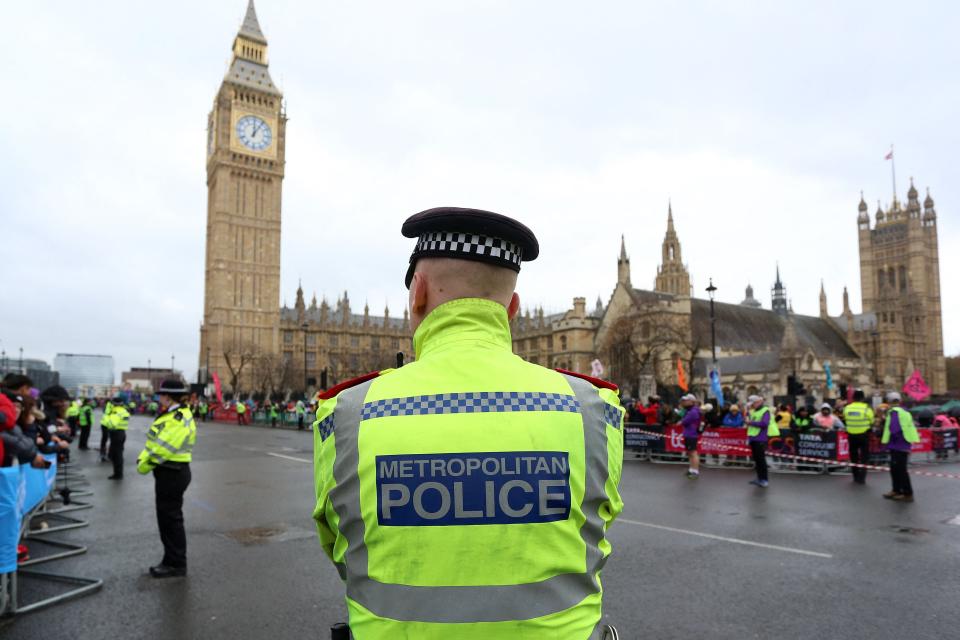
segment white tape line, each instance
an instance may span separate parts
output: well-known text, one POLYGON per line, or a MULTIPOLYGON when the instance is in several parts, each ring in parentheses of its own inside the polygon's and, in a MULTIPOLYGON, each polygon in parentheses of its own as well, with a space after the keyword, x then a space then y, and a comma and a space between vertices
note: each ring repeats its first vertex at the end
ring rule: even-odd
POLYGON ((615 522, 623 522, 629 524, 700 537, 726 542, 792 553, 797 554, 829 559, 833 558, 832 554, 818 552, 769 544, 694 531, 676 528, 626 519, 622 518, 618 518, 615 522))
POLYGON ((959 515, 948 521, 947 520, 947 524, 956 525, 960 526, 960 515, 959 515))
POLYGON ((272 452, 267 452, 267 455, 271 456, 285 459, 300 462, 307 463, 309 464, 313 462, 312 460, 300 458, 272 452))

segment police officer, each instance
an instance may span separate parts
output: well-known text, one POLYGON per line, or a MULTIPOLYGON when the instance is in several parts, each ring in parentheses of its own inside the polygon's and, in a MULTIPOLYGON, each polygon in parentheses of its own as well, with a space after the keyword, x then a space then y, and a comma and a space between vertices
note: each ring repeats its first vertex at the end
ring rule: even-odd
POLYGON ((757 477, 753 480, 749 483, 766 489, 769 485, 766 453, 769 437, 776 437, 780 435, 779 429, 772 410, 769 406, 765 406, 763 397, 758 395, 751 395, 748 399, 749 417, 747 423, 748 442, 750 447, 757 477))
POLYGON ((401 232, 417 241, 406 276, 416 361, 402 368, 365 376, 325 391, 314 426, 317 503, 314 514, 323 548, 346 582, 347 605, 354 637, 459 638, 599 639, 602 596, 599 574, 611 549, 604 532, 624 507, 617 488, 621 477, 623 413, 615 385, 583 376, 553 371, 526 362, 513 354, 509 322, 521 305, 514 286, 522 262, 536 259, 540 247, 529 228, 503 215, 473 209, 439 208, 418 213, 406 221, 401 232))
POLYGON ((901 398, 900 393, 891 392, 887 394, 887 401, 891 405, 886 415, 881 442, 885 445, 890 455, 890 469, 893 489, 882 497, 897 501, 914 502, 913 492, 908 470, 908 461, 912 443, 920 442, 920 439, 911 414, 900 406, 901 398))
POLYGON ((80 432, 79 444, 78 448, 81 450, 88 450, 88 443, 91 429, 93 422, 93 407, 94 403, 93 399, 89 398, 83 402, 79 412, 78 421, 80 432))
MULTIPOLYGON (((869 461, 869 447, 870 431, 874 422, 874 410, 865 403, 865 394, 860 388, 854 392, 853 401, 843 408, 843 418, 848 435, 850 463, 867 465, 869 461)), ((851 466, 853 481, 858 484, 865 484, 868 470, 855 466, 851 466)))
POLYGON ((106 400, 103 413, 101 417, 101 438, 99 450, 99 461, 104 462, 108 461, 107 454, 107 446, 109 439, 109 429, 108 425, 109 421, 108 416, 112 413, 114 405, 112 400, 106 400))
POLYGON ((113 474, 107 479, 118 480, 123 479, 123 453, 130 414, 124 405, 122 397, 115 397, 112 401, 113 407, 110 414, 103 419, 107 428, 109 437, 109 459, 113 465, 113 474))
POLYGON ((156 578, 162 578, 187 575, 186 541, 182 512, 183 496, 191 480, 190 464, 196 437, 196 428, 192 414, 187 404, 189 389, 180 379, 167 379, 162 382, 159 389, 160 414, 152 424, 149 430, 145 447, 138 457, 138 472, 146 474, 152 471, 155 478, 156 513, 161 540, 164 547, 164 555, 161 563, 150 568, 150 575, 156 578))
POLYGON ((304 430, 304 423, 306 408, 303 398, 298 399, 295 405, 295 410, 297 417, 298 430, 304 430))
POLYGON ((65 414, 70 431, 71 437, 75 437, 79 429, 79 422, 80 408, 82 404, 82 400, 78 399, 74 399, 69 403, 65 414))

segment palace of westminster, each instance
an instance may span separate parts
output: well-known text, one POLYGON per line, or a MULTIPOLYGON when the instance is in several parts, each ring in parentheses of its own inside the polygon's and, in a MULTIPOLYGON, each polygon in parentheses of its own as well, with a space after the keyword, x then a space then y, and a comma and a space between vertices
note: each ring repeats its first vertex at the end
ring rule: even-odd
MULTIPOLYGON (((232 61, 216 95, 208 119, 207 180, 208 192, 204 314, 200 334, 200 369, 244 391, 268 391, 336 383, 364 373, 394 365, 398 350, 411 357, 411 332, 407 316, 354 311, 346 291, 333 305, 313 299, 307 304, 299 287, 293 308, 280 307, 281 188, 285 167, 286 114, 281 94, 268 71, 267 45, 251 1, 233 45, 232 61)), ((801 382, 812 395, 825 397, 828 363, 835 384, 845 383, 870 389, 899 388, 916 368, 936 394, 946 389, 943 343, 936 210, 928 192, 922 204, 912 183, 904 206, 896 198, 886 212, 879 207, 872 219, 861 195, 857 220, 863 312, 854 314, 844 289, 841 315, 829 316, 826 294, 821 286, 819 317, 794 314, 778 271, 772 291, 772 308, 764 309, 749 285, 741 304, 713 303, 716 355, 725 392, 736 396, 754 390, 773 395, 785 394, 790 376, 801 382)), ((711 301, 694 297, 672 213, 668 208, 666 233, 652 291, 632 286, 630 260, 622 240, 617 264, 617 279, 609 300, 588 309, 585 298, 575 297, 569 311, 549 316, 541 310, 519 314, 512 323, 514 352, 536 364, 588 373, 597 358, 607 367, 604 375, 630 393, 638 393, 641 378, 666 388, 675 384, 678 360, 697 389, 704 389, 711 356, 711 301)))

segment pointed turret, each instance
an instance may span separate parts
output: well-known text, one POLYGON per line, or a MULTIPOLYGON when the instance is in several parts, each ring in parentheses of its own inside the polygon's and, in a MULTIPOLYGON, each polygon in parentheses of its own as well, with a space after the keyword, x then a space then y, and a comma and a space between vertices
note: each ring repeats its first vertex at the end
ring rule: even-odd
POLYGON ((233 43, 233 58, 229 69, 225 77, 226 81, 251 89, 255 89, 264 93, 280 96, 280 91, 274 86, 268 70, 267 41, 260 27, 253 1, 249 1, 246 14, 233 43))
POLYGON ((918 197, 918 193, 914 185, 912 176, 910 179, 910 187, 908 193, 908 201, 907 205, 908 217, 911 219, 920 219, 921 207, 918 197))
POLYGON ((848 290, 846 286, 844 286, 843 293, 843 316, 851 316, 852 312, 850 308, 849 295, 848 290))
POLYGON ((861 199, 858 206, 858 225, 861 230, 869 230, 869 219, 868 206, 864 199, 863 191, 861 191, 861 199))
POLYGON ((936 223, 936 213, 934 205, 934 201, 930 195, 929 188, 928 186, 926 197, 924 201, 924 212, 923 216, 924 226, 933 227, 936 223))
POLYGON ((879 199, 878 204, 877 210, 875 214, 875 220, 878 225, 884 222, 886 217, 885 213, 882 208, 879 199))
POLYGON ((827 297, 826 293, 823 279, 821 279, 821 285, 819 301, 820 307, 820 318, 827 318, 829 314, 828 315, 827 297))
POLYGON ((295 308, 298 314, 298 318, 302 320, 305 309, 305 304, 302 287, 298 281, 298 287, 296 291, 296 295, 295 308))
POLYGON ((313 292, 310 306, 310 310, 316 310, 317 308, 317 298, 315 292, 313 292))
POLYGON ((786 293, 786 289, 781 280, 779 270, 779 266, 777 263, 776 272, 776 280, 771 290, 772 300, 772 310, 781 315, 787 315, 789 310, 786 293))
POLYGON ((252 40, 266 45, 267 43, 259 24, 253 0, 249 0, 248 5, 244 19, 237 36, 243 36, 252 40))
POLYGON ((678 296, 689 296, 691 288, 689 274, 682 261, 680 242, 674 226, 672 211, 672 203, 668 201, 668 219, 667 229, 662 246, 662 261, 655 282, 655 291, 668 293, 678 296))
POLYGON ((618 283, 622 283, 627 286, 631 286, 630 271, 630 261, 627 255, 625 245, 625 238, 623 234, 621 237, 621 246, 620 255, 618 259, 618 283))

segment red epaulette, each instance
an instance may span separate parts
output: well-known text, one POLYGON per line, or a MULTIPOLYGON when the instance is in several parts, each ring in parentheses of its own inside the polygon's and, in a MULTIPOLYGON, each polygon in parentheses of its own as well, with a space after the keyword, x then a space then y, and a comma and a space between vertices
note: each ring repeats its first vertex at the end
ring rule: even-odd
POLYGON ((554 370, 563 374, 574 376, 589 382, 597 387, 611 390, 618 393, 618 387, 614 383, 604 380, 576 372, 558 368, 554 370))
POLYGON ((317 395, 320 400, 327 400, 332 398, 341 392, 345 390, 377 377, 382 373, 379 371, 375 371, 340 383, 317 395))

